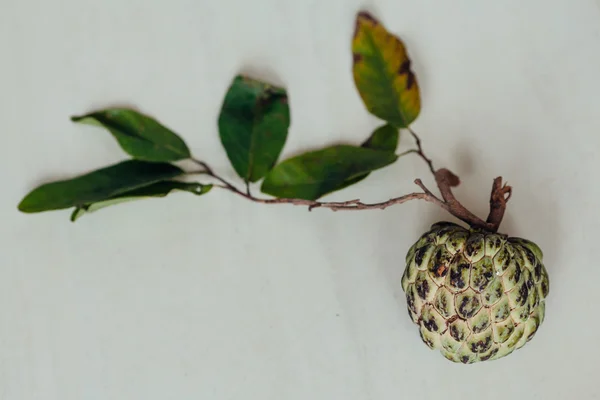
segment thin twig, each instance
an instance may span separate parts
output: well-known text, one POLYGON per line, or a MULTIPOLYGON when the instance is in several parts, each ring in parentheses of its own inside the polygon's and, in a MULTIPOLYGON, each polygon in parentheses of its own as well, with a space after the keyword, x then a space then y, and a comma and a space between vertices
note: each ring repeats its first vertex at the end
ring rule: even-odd
POLYGON ((204 162, 200 160, 196 159, 192 159, 192 161, 201 166, 204 170, 191 172, 191 174, 205 174, 217 180, 223 184, 223 188, 233 191, 240 191, 227 181, 214 173, 212 169, 204 162))
POLYGON ((443 201, 437 197, 425 186, 421 180, 422 179, 416 179, 414 182, 427 194, 432 197, 435 198, 439 205, 445 204, 444 201, 443 201))
POLYGON ((421 156, 428 165, 429 169, 434 176, 436 172, 431 159, 426 156, 423 150, 420 138, 419 137, 412 128, 408 127, 407 128, 408 130, 411 134, 415 140, 418 150, 417 148, 417 153, 421 156))
MULTIPOLYGON (((393 205, 400 204, 411 200, 420 199, 437 205, 456 217, 474 227, 496 232, 503 217, 506 204, 512 193, 510 186, 502 185, 501 177, 495 179, 490 202, 491 208, 487 221, 482 220, 468 210, 455 198, 451 188, 460 185, 460 179, 450 171, 444 168, 434 172, 435 179, 442 196, 442 200, 434 195, 423 183, 419 178, 414 182, 424 191, 420 193, 416 192, 377 203, 364 203, 357 199, 339 202, 326 202, 293 198, 280 198, 266 199, 253 196, 249 190, 249 184, 246 182, 246 193, 216 174, 212 170, 206 163, 196 159, 192 160, 202 167, 201 171, 194 172, 208 175, 221 183, 214 186, 227 190, 253 202, 264 204, 289 204, 308 207, 309 212, 315 208, 326 208, 333 211, 344 210, 361 210, 378 209, 382 210, 393 205)), ((433 168, 432 162, 423 154, 422 149, 409 151, 418 153, 433 168)))
POLYGON ((420 199, 439 205, 439 200, 426 193, 412 193, 391 199, 384 202, 376 203, 364 203, 356 199, 343 202, 324 202, 308 200, 289 198, 263 199, 245 195, 245 193, 234 192, 252 201, 265 204, 290 204, 298 206, 307 206, 311 210, 315 208, 326 208, 333 211, 348 210, 372 210, 377 209, 382 210, 393 205, 403 203, 411 200, 420 199))
POLYGON ((383 202, 375 203, 364 203, 357 199, 339 202, 325 202, 310 200, 291 198, 280 198, 268 199, 258 198, 241 190, 217 175, 203 162, 199 160, 192 160, 196 163, 201 166, 203 170, 194 172, 207 175, 221 182, 217 187, 227 190, 253 202, 264 204, 289 204, 308 207, 309 211, 315 208, 326 208, 333 211, 344 210, 361 210, 378 209, 382 210, 393 205, 402 203, 416 199, 421 199, 437 205, 446 208, 444 202, 431 193, 422 183, 420 179, 414 182, 426 192, 422 193, 412 193, 402 196, 393 198, 383 202))

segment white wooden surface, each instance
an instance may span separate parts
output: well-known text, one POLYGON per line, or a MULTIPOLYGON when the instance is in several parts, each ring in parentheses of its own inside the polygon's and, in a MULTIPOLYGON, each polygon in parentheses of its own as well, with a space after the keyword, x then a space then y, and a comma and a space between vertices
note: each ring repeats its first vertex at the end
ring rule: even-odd
MULTIPOLYGON (((219 1, 77 0, 0 1, 0 113, 2 169, 0 279, 0 400, 143 399, 312 399, 594 399, 600 396, 597 382, 599 289, 598 242, 600 227, 598 172, 600 168, 600 3, 592 0, 420 1, 398 0, 223 0, 219 1), (437 165, 451 168, 464 179, 456 194, 477 213, 485 216, 492 179, 502 174, 515 188, 502 231, 534 239, 543 249, 552 281, 546 320, 533 342, 504 360, 468 366, 454 365, 423 346, 407 315, 399 281, 407 248, 430 223, 448 217, 430 204, 410 203, 380 212, 335 213, 282 206, 255 205, 218 190, 201 199, 186 194, 108 209, 70 224, 67 211, 26 217, 16 211, 16 204, 27 191, 43 181, 76 174, 125 158, 110 135, 73 125, 68 116, 115 104, 129 104, 151 113, 181 134, 196 154, 226 176, 235 178, 218 139, 215 122, 223 95, 232 77, 241 70, 288 87, 294 124, 283 156, 341 140, 361 141, 379 123, 366 113, 354 88, 350 68, 350 41, 355 13, 362 8, 370 10, 407 42, 422 89, 424 109, 415 127, 437 165)), ((420 176, 431 186, 431 178, 420 159, 409 157, 330 199, 382 200, 414 189, 412 180, 420 176)), ((412 147, 408 137, 402 138, 402 150, 412 147)))

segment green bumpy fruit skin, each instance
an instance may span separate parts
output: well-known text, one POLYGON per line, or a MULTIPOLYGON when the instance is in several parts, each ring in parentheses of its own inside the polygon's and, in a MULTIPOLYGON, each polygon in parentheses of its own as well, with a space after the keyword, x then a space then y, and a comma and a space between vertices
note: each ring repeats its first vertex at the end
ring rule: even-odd
POLYGON ((406 295, 408 312, 414 323, 418 325, 421 338, 426 345, 441 352, 444 357, 454 362, 468 364, 505 357, 523 346, 532 339, 543 321, 545 313, 545 300, 549 291, 549 281, 546 269, 542 261, 544 255, 537 245, 525 239, 474 229, 468 229, 449 222, 440 222, 433 225, 410 249, 406 257, 406 267, 402 279, 402 287, 406 295))

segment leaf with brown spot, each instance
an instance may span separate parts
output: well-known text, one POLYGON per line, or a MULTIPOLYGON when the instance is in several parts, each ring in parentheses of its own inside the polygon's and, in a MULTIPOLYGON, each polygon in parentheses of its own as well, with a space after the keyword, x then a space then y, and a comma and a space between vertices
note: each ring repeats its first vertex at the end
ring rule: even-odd
POLYGON ((419 116, 421 103, 419 88, 415 75, 411 68, 411 62, 408 56, 404 43, 396 36, 387 31, 383 25, 371 15, 363 11, 358 14, 356 21, 356 27, 352 43, 353 59, 353 72, 355 84, 363 102, 370 113, 400 128, 409 126, 419 116))

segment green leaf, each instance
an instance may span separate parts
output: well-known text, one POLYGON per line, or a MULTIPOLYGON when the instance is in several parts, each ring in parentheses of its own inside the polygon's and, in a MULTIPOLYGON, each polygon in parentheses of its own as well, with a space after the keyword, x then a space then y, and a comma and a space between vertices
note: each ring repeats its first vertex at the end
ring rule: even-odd
MULTIPOLYGON (((390 124, 385 124, 374 131, 371 135, 362 145, 362 147, 369 148, 374 150, 385 151, 395 153, 399 140, 399 129, 390 124)), ((351 186, 365 179, 370 174, 368 173, 347 180, 343 183, 338 190, 351 186)))
POLYGON ((71 208, 106 200, 129 191, 182 175, 184 171, 173 165, 166 163, 158 163, 135 160, 128 160, 70 179, 52 182, 41 185, 30 192, 18 205, 19 210, 26 213, 33 213, 71 208))
POLYGON ((400 128, 406 127, 414 121, 420 113, 421 103, 419 87, 414 73, 411 69, 411 62, 408 56, 404 43, 396 36, 387 31, 385 27, 371 15, 365 12, 360 12, 356 19, 356 26, 352 43, 353 59, 353 74, 356 87, 368 111, 379 118, 400 128))
POLYGON ((224 99, 218 122, 220 140, 234 169, 239 176, 246 181, 255 182, 264 177, 276 163, 285 144, 290 124, 290 113, 287 92, 283 89, 239 74, 232 82, 224 99))
POLYGON ((158 162, 172 162, 190 158, 190 152, 184 141, 176 134, 169 129, 150 117, 129 109, 114 108, 98 111, 84 115, 71 117, 72 121, 106 128, 115 138, 123 150, 134 158, 140 160, 158 162))
POLYGON ((390 124, 386 124, 376 129, 366 141, 362 145, 362 147, 369 148, 375 150, 394 152, 396 151, 399 141, 399 129, 390 124))
POLYGON ((112 197, 106 200, 88 204, 76 207, 71 216, 71 221, 74 222, 82 216, 106 207, 132 201, 151 198, 160 198, 165 197, 173 191, 184 191, 192 193, 196 195, 203 195, 211 190, 213 185, 206 185, 195 182, 191 183, 176 181, 162 181, 154 184, 120 194, 112 197))
POLYGON ((309 152, 286 160, 277 165, 266 177, 261 186, 262 192, 278 197, 316 200, 324 195, 337 190, 348 180, 391 164, 396 161, 397 157, 393 152, 387 152, 346 145, 336 145, 321 150, 309 152))

